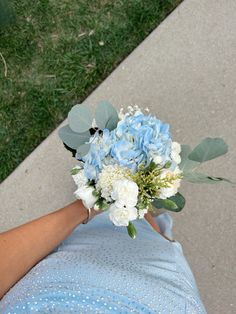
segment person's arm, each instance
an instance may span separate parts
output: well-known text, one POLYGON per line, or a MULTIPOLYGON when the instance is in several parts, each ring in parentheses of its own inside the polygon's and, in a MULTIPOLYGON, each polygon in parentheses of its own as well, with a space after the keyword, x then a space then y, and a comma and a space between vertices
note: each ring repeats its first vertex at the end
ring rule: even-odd
MULTIPOLYGON (((0 300, 4 294, 38 262, 46 256, 68 236, 69 236, 75 227, 84 221, 87 217, 87 209, 83 206, 81 201, 77 200, 61 209, 25 224, 0 234, 0 300)), ((92 210, 92 217, 96 214, 94 210, 92 210)))
MULTIPOLYGON (((42 217, 0 234, 0 298, 21 278, 36 264, 46 256, 67 237, 69 236, 75 227, 84 221, 87 217, 87 210, 83 205, 81 201, 77 200, 63 208, 42 217)), ((146 214, 145 217, 155 231, 160 232, 160 230, 155 221, 150 214, 146 214)), ((91 218, 99 213, 92 209, 91 218)))

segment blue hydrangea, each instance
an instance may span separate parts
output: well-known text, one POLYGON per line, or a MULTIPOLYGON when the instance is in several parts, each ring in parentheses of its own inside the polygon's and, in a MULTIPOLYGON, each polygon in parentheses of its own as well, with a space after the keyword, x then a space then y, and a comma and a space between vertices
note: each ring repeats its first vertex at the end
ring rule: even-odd
POLYGON ((170 160, 171 146, 172 142, 168 124, 162 122, 155 117, 149 115, 145 115, 140 112, 136 112, 134 116, 126 116, 123 120, 119 122, 116 129, 110 133, 113 140, 111 155, 120 165, 125 166, 135 171, 140 163, 148 165, 154 155, 158 155, 162 157, 163 163, 170 160))
POLYGON ((99 136, 97 132, 91 140, 91 147, 89 153, 84 158, 85 166, 84 164, 85 173, 88 179, 96 181, 99 173, 102 169, 104 164, 109 160, 110 163, 115 163, 128 168, 135 172, 141 163, 148 165, 155 154, 162 157, 162 162, 164 163, 170 160, 171 146, 172 142, 168 124, 163 123, 155 117, 149 115, 145 115, 140 112, 136 112, 133 116, 127 116, 119 122, 116 129, 110 132, 106 128, 103 132, 103 136, 99 136))
POLYGON ((87 155, 83 157, 83 161, 85 162, 84 166, 84 170, 85 174, 89 180, 93 180, 97 181, 98 175, 101 171, 103 167, 105 157, 110 155, 111 146, 112 144, 112 140, 110 136, 110 133, 108 129, 104 129, 101 137, 97 131, 92 138, 90 140, 90 149, 87 155))

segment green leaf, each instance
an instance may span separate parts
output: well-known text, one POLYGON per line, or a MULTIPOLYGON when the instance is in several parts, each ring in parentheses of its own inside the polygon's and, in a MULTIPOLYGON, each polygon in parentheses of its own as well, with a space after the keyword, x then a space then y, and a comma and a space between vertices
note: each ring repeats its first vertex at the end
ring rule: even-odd
POLYGON ((164 165, 164 169, 165 168, 167 169, 171 167, 172 163, 173 162, 169 161, 164 165))
POLYGON ((145 173, 152 172, 156 167, 157 169, 157 165, 153 162, 155 161, 151 161, 149 165, 145 168, 144 168, 141 170, 145 173))
POLYGON ((188 173, 184 174, 184 179, 188 181, 189 182, 194 183, 198 183, 198 184, 202 183, 213 184, 221 182, 225 182, 229 183, 233 185, 235 185, 235 182, 233 182, 225 178, 219 177, 208 176, 207 174, 196 172, 190 172, 192 173, 188 173))
POLYGON ((93 180, 89 180, 87 183, 88 186, 95 187, 95 181, 93 180))
POLYGON ((184 207, 186 202, 184 196, 180 193, 179 192, 177 193, 173 196, 168 199, 172 200, 177 205, 178 209, 179 210, 174 210, 177 212, 181 211, 184 207))
POLYGON ((71 169, 70 173, 72 174, 70 175, 75 175, 82 169, 78 168, 75 168, 71 169))
POLYGON ((135 227, 133 223, 131 222, 130 221, 128 227, 127 225, 127 229, 129 236, 133 239, 135 239, 137 234, 136 228, 135 227))
POLYGON ((83 144, 77 148, 77 153, 81 156, 83 157, 84 156, 88 153, 90 148, 90 144, 83 144))
POLYGON ((140 201, 139 200, 136 206, 137 208, 142 210, 143 209, 147 208, 147 204, 145 203, 143 203, 140 201))
POLYGON ((72 107, 72 108, 68 114, 68 120, 70 128, 71 128, 74 132, 83 133, 87 131, 91 128, 93 118, 91 113, 88 107, 80 104, 81 105, 76 105, 72 107))
POLYGON ((155 199, 152 204, 155 208, 159 209, 163 208, 171 211, 178 212, 182 210, 185 205, 185 198, 179 193, 178 193, 173 196, 169 198, 165 199, 155 199))
POLYGON ((108 209, 110 205, 106 202, 104 198, 99 198, 96 202, 95 204, 99 207, 99 209, 104 211, 108 209))
POLYGON ((98 128, 102 130, 106 128, 110 130, 111 131, 117 127, 118 120, 119 120, 117 111, 116 110, 109 102, 105 101, 101 101, 97 106, 96 108, 95 115, 96 125, 97 123, 98 128))
POLYGON ((199 165, 199 162, 193 161, 194 160, 189 160, 188 155, 190 154, 191 150, 190 146, 188 145, 181 145, 181 154, 180 152, 181 159, 181 163, 179 164, 179 168, 184 172, 188 172, 195 168, 199 165))
POLYGON ((174 211, 179 208, 178 207, 175 203, 175 202, 169 199, 155 199, 154 203, 153 201, 153 206, 157 208, 157 209, 164 208, 168 210, 172 210, 174 211))
POLYGON ((76 149, 77 149, 77 147, 83 144, 88 141, 89 141, 90 137, 90 133, 91 132, 87 131, 83 133, 77 133, 73 131, 72 130, 69 126, 70 125, 67 125, 60 128, 58 133, 60 138, 65 144, 71 148, 76 149))
POLYGON ((95 197, 99 197, 100 195, 100 193, 95 190, 93 190, 92 195, 95 197))
POLYGON ((200 144, 196 146, 194 150, 189 154, 188 159, 199 162, 201 163, 215 158, 227 153, 228 149, 227 145, 222 138, 206 138, 202 140, 200 144))

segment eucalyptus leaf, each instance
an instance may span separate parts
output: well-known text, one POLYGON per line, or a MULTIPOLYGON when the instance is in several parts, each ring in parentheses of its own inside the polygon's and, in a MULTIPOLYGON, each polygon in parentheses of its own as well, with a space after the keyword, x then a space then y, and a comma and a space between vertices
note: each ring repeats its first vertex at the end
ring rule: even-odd
POLYGON ((170 200, 174 201, 178 208, 179 209, 174 211, 178 212, 181 211, 184 207, 186 202, 184 197, 181 193, 177 192, 175 195, 169 198, 170 200))
POLYGON ((201 163, 215 158, 225 154, 228 150, 228 146, 227 145, 222 138, 206 138, 202 140, 200 144, 195 147, 193 151, 189 154, 188 159, 201 163))
POLYGON ((222 177, 218 177, 210 176, 206 174, 197 172, 190 172, 192 173, 188 173, 184 174, 184 179, 188 181, 189 182, 194 183, 201 184, 201 183, 214 184, 222 182, 226 182, 231 184, 234 185, 235 185, 235 182, 233 182, 227 179, 222 177))
POLYGON ((181 145, 181 154, 180 152, 181 160, 181 164, 180 162, 179 167, 183 172, 187 172, 191 171, 199 165, 199 162, 194 161, 189 159, 188 157, 191 151, 191 147, 188 145, 181 145))
POLYGON ((185 198, 179 193, 178 193, 173 196, 169 198, 165 199, 155 199, 153 203, 152 204, 155 208, 159 209, 164 208, 164 209, 172 211, 177 212, 181 211, 185 205, 185 198))
POLYGON ((154 207, 159 208, 164 208, 170 210, 175 210, 179 207, 171 200, 167 199, 156 199, 154 202, 154 207))
POLYGON ((136 228, 135 227, 133 223, 131 222, 130 221, 128 227, 127 225, 127 229, 129 236, 133 239, 135 239, 137 234, 136 228))
POLYGON ((101 101, 96 107, 95 116, 96 123, 99 129, 103 130, 106 128, 110 130, 111 131, 117 127, 118 120, 119 120, 117 111, 116 110, 109 102, 105 101, 101 101))
POLYGON ((77 148, 77 154, 78 154, 83 157, 84 156, 88 153, 90 148, 90 144, 83 144, 77 148))
POLYGON ((80 104, 81 105, 76 105, 72 107, 72 108, 68 114, 68 120, 70 128, 75 132, 82 133, 83 133, 87 131, 91 128, 92 124, 93 117, 90 110, 87 106, 80 104))
POLYGON ((73 131, 72 130, 69 126, 70 125, 67 125, 60 128, 58 134, 62 141, 68 146, 73 149, 77 149, 77 147, 83 144, 89 140, 90 138, 90 133, 91 132, 87 131, 83 133, 77 133, 73 131))

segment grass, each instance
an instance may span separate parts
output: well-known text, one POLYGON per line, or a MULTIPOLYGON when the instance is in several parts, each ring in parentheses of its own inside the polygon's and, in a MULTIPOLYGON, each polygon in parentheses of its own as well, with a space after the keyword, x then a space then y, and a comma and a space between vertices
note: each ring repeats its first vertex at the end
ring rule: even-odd
POLYGON ((34 0, 24 0, 20 1, 14 0, 12 4, 15 12, 15 23, 0 30, 0 173, 0 181, 7 177, 22 160, 66 117, 68 111, 74 103, 79 103, 154 29, 182 0, 95 0, 91 1, 83 0, 34 0))

